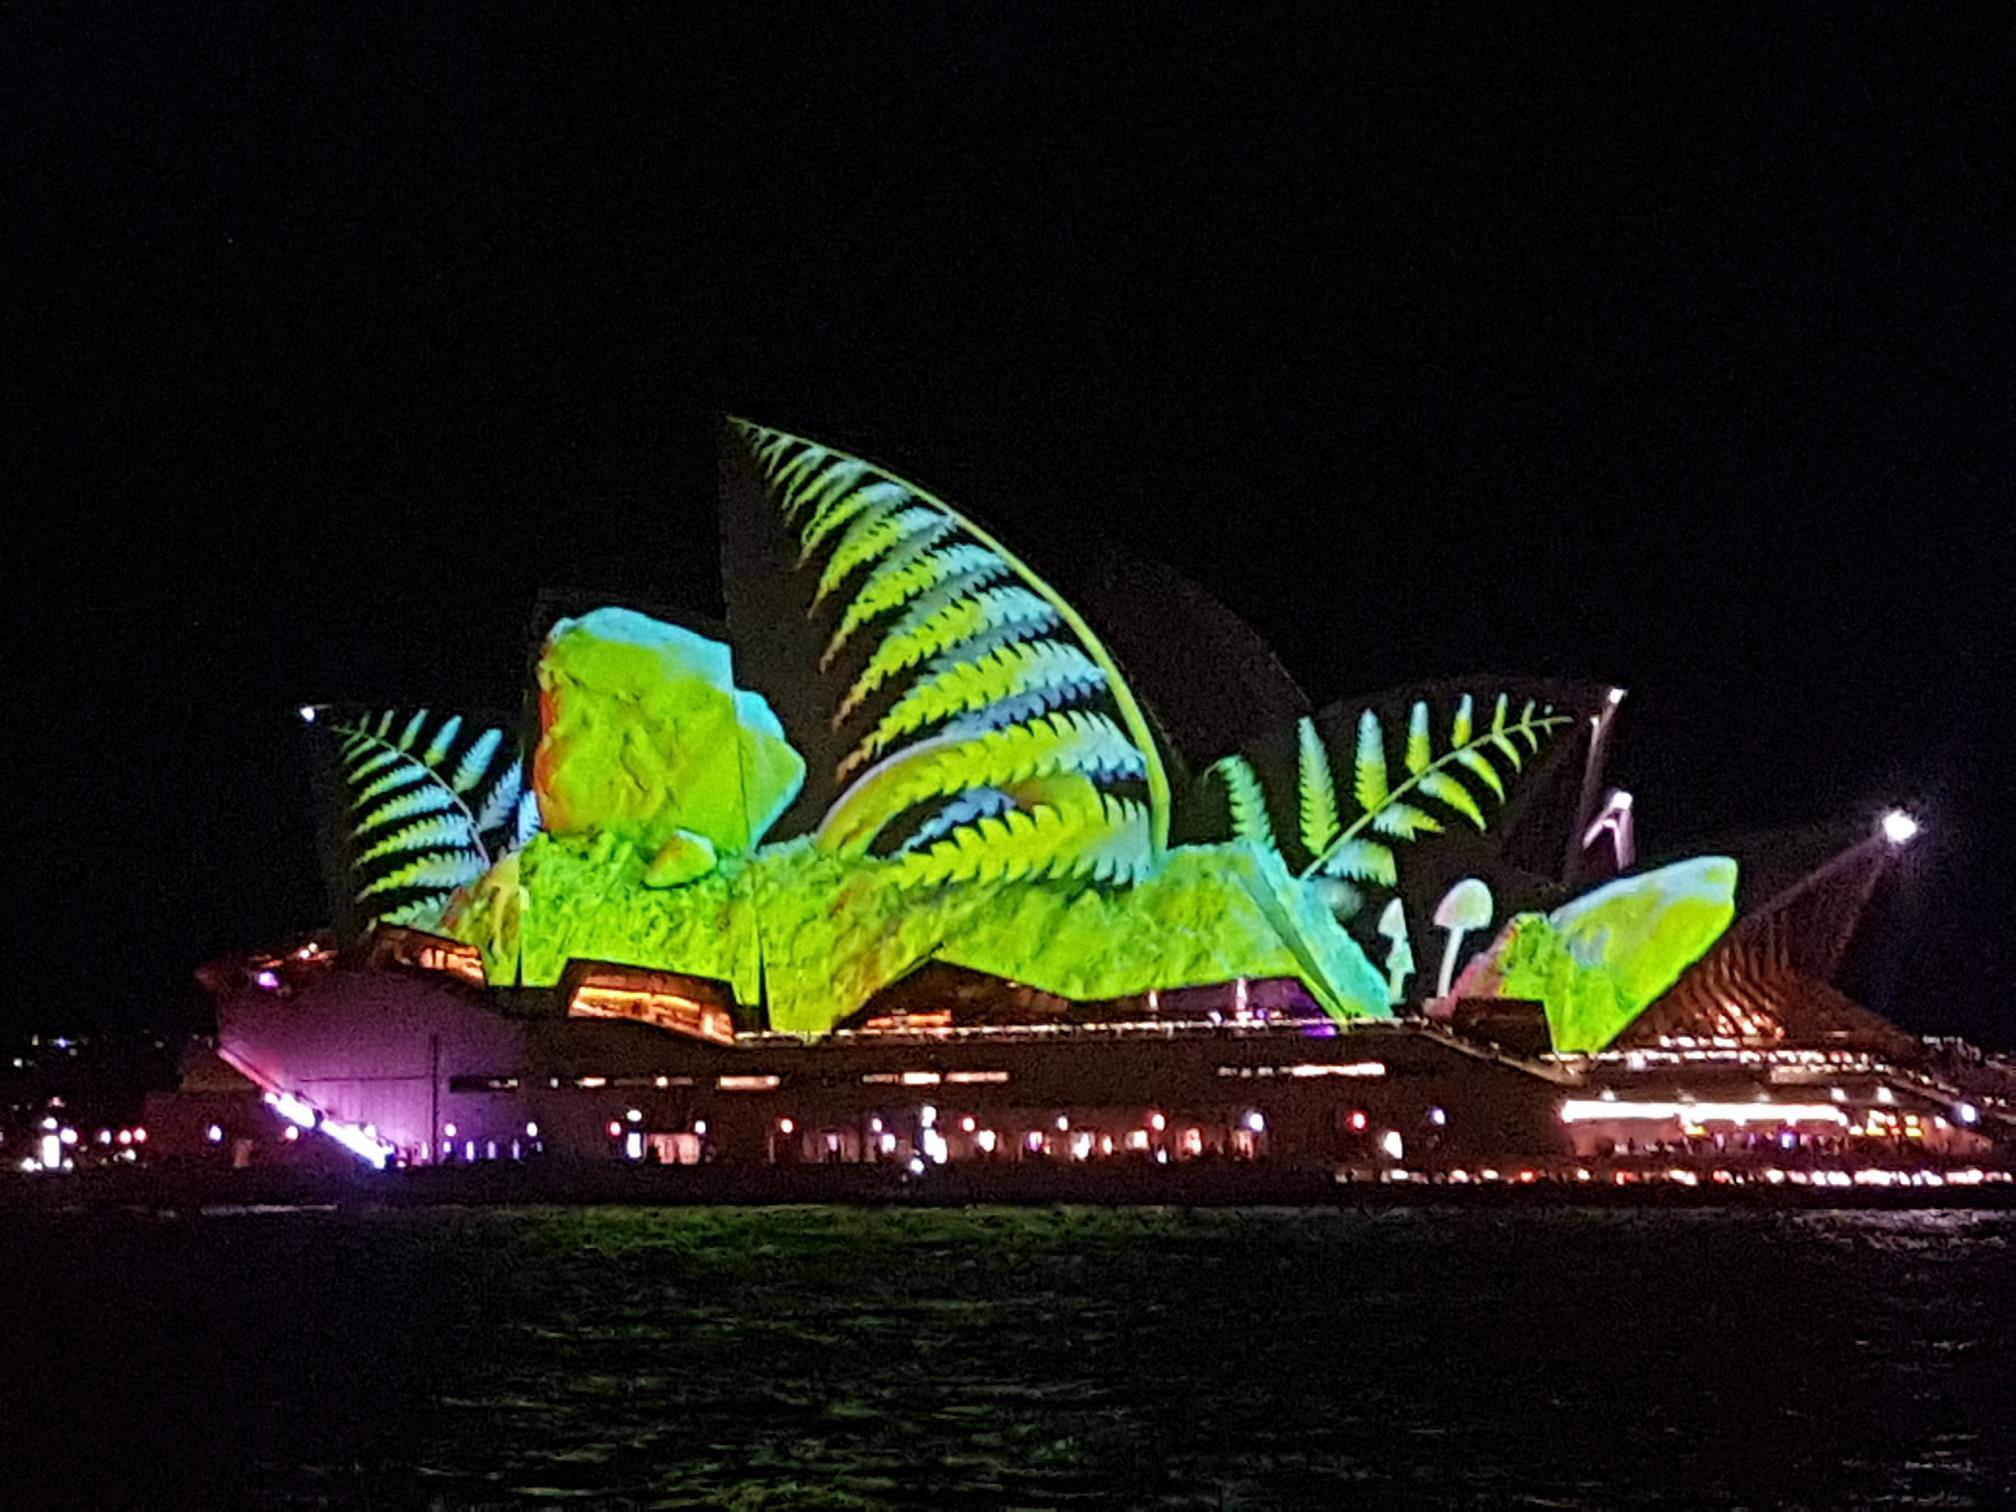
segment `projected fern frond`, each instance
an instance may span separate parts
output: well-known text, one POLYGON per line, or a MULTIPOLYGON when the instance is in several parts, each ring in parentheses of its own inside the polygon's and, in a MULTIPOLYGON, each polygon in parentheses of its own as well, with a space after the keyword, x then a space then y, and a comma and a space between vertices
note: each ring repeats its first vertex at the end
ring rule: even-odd
MULTIPOLYGON (((1481 831, 1488 827, 1487 806, 1505 803, 1509 777, 1572 717, 1529 701, 1515 717, 1505 694, 1497 697, 1488 726, 1478 729, 1474 696, 1464 693, 1452 714, 1445 749, 1437 754, 1432 711, 1425 699, 1412 705, 1395 772, 1384 727, 1374 709, 1360 712, 1344 772, 1312 720, 1304 717, 1297 726, 1296 779, 1299 838, 1305 862, 1299 875, 1397 886, 1396 845, 1443 830, 1448 819, 1461 819, 1481 831), (1340 777, 1346 775, 1355 812, 1346 822, 1340 777)), ((1262 783, 1246 757, 1224 757, 1211 770, 1225 782, 1233 834, 1277 848, 1262 783)))
POLYGON ((1257 843, 1271 850, 1278 848, 1261 781, 1250 762, 1242 756, 1232 755, 1221 759, 1209 770, 1225 784, 1233 832, 1237 838, 1257 843))
MULTIPOLYGON (((1394 885, 1397 871, 1392 845, 1442 830, 1444 821, 1426 803, 1454 813, 1481 831, 1488 826, 1481 796, 1504 802, 1506 784, 1493 759, 1505 761, 1516 773, 1523 765, 1515 739, 1533 753, 1572 717, 1528 702, 1516 720, 1508 717, 1508 696, 1498 695, 1491 727, 1480 736, 1474 729, 1474 697, 1465 693, 1451 719, 1448 748, 1437 756, 1427 701, 1413 704, 1402 749, 1403 780, 1392 782, 1385 734, 1377 713, 1369 708, 1360 714, 1353 754, 1353 792, 1361 812, 1323 845, 1307 844, 1310 855, 1302 876, 1320 875, 1394 885), (1475 792, 1455 774, 1467 771, 1481 786, 1475 792)), ((1321 763, 1325 771, 1314 783, 1319 791, 1329 779, 1327 754, 1309 726, 1300 748, 1305 807, 1305 845, 1311 766, 1321 763)))
POLYGON ((1338 836, 1340 823, 1335 782, 1328 757, 1313 719, 1305 717, 1298 722, 1298 810, 1302 843, 1312 855, 1324 852, 1338 836))
POLYGON ((1108 651, 1069 603, 985 530, 926 491, 852 456, 788 434, 736 420, 732 425, 761 470, 772 501, 799 539, 801 567, 814 574, 812 606, 832 623, 820 665, 837 676, 833 724, 852 743, 833 774, 843 787, 814 836, 821 847, 845 854, 889 854, 903 879, 923 886, 964 877, 1088 876, 1109 881, 1142 875, 1167 846, 1170 788, 1148 721, 1108 651))
POLYGON ((423 925, 436 920, 452 892, 483 875, 497 855, 523 841, 520 831, 524 803, 522 762, 497 728, 466 732, 460 715, 435 721, 426 709, 406 716, 391 710, 332 726, 339 766, 350 797, 354 898, 373 919, 423 925))
POLYGON ((1088 778, 1071 777, 1048 782, 1037 800, 956 826, 943 838, 901 855, 896 861, 903 881, 916 885, 1080 875, 1105 882, 1131 882, 1145 873, 1153 859, 1148 810, 1140 800, 1101 792, 1088 778))
POLYGON ((1011 703, 1018 713, 1039 714, 1099 689, 1104 677, 1097 664, 1075 646, 1042 639, 1007 643, 977 658, 956 660, 914 682, 842 765, 843 774, 922 729, 962 717, 985 719, 991 712, 1011 703))

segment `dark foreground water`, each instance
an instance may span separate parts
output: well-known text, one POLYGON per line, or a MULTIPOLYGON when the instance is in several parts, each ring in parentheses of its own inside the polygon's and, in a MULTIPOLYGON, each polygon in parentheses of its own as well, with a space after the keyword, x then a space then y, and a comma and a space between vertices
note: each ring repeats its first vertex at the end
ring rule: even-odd
POLYGON ((1 1219, 0 1502, 12 1506, 664 1507, 1053 1506, 2005 1507, 2016 1503, 2016 1215, 1030 1210, 803 1209, 533 1210, 1 1219))

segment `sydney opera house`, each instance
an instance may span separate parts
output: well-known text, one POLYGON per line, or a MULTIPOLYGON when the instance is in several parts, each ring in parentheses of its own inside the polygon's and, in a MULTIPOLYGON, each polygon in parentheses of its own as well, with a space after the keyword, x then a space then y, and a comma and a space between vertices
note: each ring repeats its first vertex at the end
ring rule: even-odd
POLYGON ((1152 584, 1165 614, 1103 616, 1096 595, 1068 598, 973 518, 874 463, 799 437, 734 420, 724 428, 721 531, 726 622, 596 601, 542 604, 529 698, 521 711, 302 707, 304 735, 324 809, 333 924, 324 935, 206 967, 219 1022, 149 1113, 157 1153, 229 1167, 292 1161, 374 1168, 522 1163, 882 1165, 913 1180, 946 1165, 1167 1166, 1252 1161, 1389 1181, 1973 1182, 2005 1175, 2016 1108, 1994 1063, 1904 1034, 1832 985, 1861 913, 1916 828, 1904 812, 1843 816, 1856 833, 1822 855, 1777 845, 1640 856, 1631 795, 1605 782, 1622 690, 1478 675, 1310 709, 1252 632, 1187 585, 1152 584))

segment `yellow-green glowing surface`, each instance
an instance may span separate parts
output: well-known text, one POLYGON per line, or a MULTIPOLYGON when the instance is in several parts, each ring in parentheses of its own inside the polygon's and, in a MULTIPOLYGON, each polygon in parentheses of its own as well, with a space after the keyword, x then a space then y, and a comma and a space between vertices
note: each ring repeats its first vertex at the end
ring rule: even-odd
MULTIPOLYGON (((1170 845, 1172 792, 1151 721, 1097 634, 1060 594, 974 521, 894 474, 802 438, 737 422, 768 527, 784 542, 771 583, 801 582, 816 650, 784 692, 791 728, 761 695, 737 685, 736 653, 720 640, 622 608, 604 608, 554 624, 538 657, 539 737, 528 761, 496 730, 391 713, 339 728, 360 907, 371 916, 442 929, 479 947, 493 984, 552 985, 575 958, 618 962, 726 980, 754 1022, 803 1035, 827 1032, 925 961, 945 962, 1081 1003, 1254 978, 1296 978, 1338 1020, 1387 1015, 1415 961, 1398 888, 1403 858, 1425 837, 1485 831, 1523 773, 1578 716, 1485 687, 1297 731, 1292 823, 1244 756, 1217 765, 1230 820, 1222 843, 1170 845), (1361 914, 1367 888, 1391 895, 1376 935, 1383 969, 1344 925, 1361 914), (771 835, 814 777, 792 736, 819 755, 822 812, 771 835)), ((1614 885, 1545 918, 1524 915, 1492 951, 1508 992, 1544 998, 1559 1047, 1603 1045, 1716 937, 1730 917, 1734 863, 1708 860, 1614 885)), ((1463 940, 1441 918, 1445 979, 1463 940)))
POLYGON ((733 686, 730 648, 696 633, 624 609, 606 608, 554 625, 537 668, 542 733, 533 765, 545 831, 558 836, 609 836, 652 853, 682 840, 689 855, 707 846, 733 854, 745 853, 787 807, 802 785, 806 768, 766 701, 733 686))
MULTIPOLYGON (((1105 803, 1090 781, 1015 747, 1016 726, 996 741, 1006 754, 988 758, 986 738, 961 742, 962 759, 987 759, 1010 797, 946 839, 926 827, 918 846, 872 855, 844 822, 786 842, 752 845, 794 796, 804 769, 767 704, 734 686, 725 646, 625 611, 604 610, 554 627, 538 669, 543 729, 532 771, 546 828, 451 897, 441 927, 478 946, 496 983, 553 984, 576 957, 640 964, 727 980, 744 1003, 765 1002, 770 1027, 809 1035, 827 1031, 922 961, 940 960, 1080 1001, 1249 978, 1296 977, 1338 1018, 1385 1014, 1385 982, 1327 908, 1320 886, 1292 877, 1273 850, 1243 841, 1168 849, 1149 865, 1143 849, 1109 877, 1096 858, 1115 832, 1065 833, 1076 804, 1105 803), (1064 860, 1070 844, 1087 846, 1084 864, 1064 860), (1023 826, 1042 844, 1020 844, 1023 826)), ((1124 745, 1107 767, 1128 767, 1124 745)), ((944 796, 928 777, 917 791, 944 796)))
POLYGON ((1385 981, 1312 890, 1269 871, 1272 860, 1240 844, 1175 848, 1153 876, 1133 886, 1109 889, 1056 880, 986 882, 919 889, 906 884, 895 861, 845 858, 821 851, 807 838, 762 847, 746 858, 725 858, 705 877, 671 889, 645 886, 646 861, 637 847, 608 839, 586 841, 541 835, 467 893, 443 926, 481 949, 494 981, 551 984, 574 957, 640 963, 727 980, 745 1003, 767 994, 769 1026, 791 1033, 822 1034, 924 960, 941 960, 1076 1000, 1097 1000, 1251 977, 1300 978, 1337 1017, 1385 1016, 1385 981))
POLYGON ((1734 918, 1737 865, 1731 858, 1715 856, 1696 858, 1605 885, 1546 916, 1525 914, 1514 920, 1496 948, 1502 996, 1543 1001, 1555 1050, 1570 1053, 1596 1052, 1606 1047, 1718 939, 1734 918))

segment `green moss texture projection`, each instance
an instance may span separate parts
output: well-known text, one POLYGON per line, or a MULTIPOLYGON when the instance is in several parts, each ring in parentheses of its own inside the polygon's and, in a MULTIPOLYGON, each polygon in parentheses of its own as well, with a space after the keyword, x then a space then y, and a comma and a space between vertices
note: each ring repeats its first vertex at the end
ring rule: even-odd
POLYGON ((1608 884, 1547 915, 1520 915, 1507 926, 1472 980, 1480 987, 1496 976, 1498 995, 1543 1002, 1554 1048, 1565 1053, 1590 1053, 1604 1049, 1714 943, 1733 921, 1737 862, 1720 856, 1695 858, 1608 884))
POLYGON ((1314 895, 1279 898, 1265 860, 1242 845, 1179 848, 1155 877, 1137 886, 1106 890, 1053 881, 1019 881, 917 889, 891 861, 851 860, 820 851, 807 838, 765 847, 679 887, 650 887, 642 852, 620 840, 539 836, 466 895, 447 921, 450 931, 480 947, 496 981, 551 984, 575 957, 654 965, 728 980, 745 1003, 759 998, 758 954, 772 1029, 811 1035, 825 1033, 923 960, 937 959, 1083 1001, 1245 978, 1300 977, 1339 1018, 1386 1015, 1384 980, 1314 895), (1287 919, 1291 939, 1273 918, 1287 919))
POLYGON ((492 985, 554 985, 574 957, 672 969, 729 981, 742 1001, 756 1002, 760 989, 756 928, 745 877, 748 858, 732 858, 704 876, 675 888, 653 887, 647 882, 647 861, 635 847, 607 836, 588 839, 540 835, 457 898, 441 924, 445 932, 479 947, 492 985))
POLYGON ((727 856, 708 874, 674 888, 647 885, 648 856, 640 849, 608 834, 592 838, 538 836, 522 852, 521 875, 525 896, 521 965, 523 982, 542 985, 557 982, 570 959, 579 958, 661 967, 730 982, 739 1000, 753 1004, 761 999, 761 979, 756 918, 747 874, 752 858, 727 856))
POLYGON ((924 959, 944 961, 1076 1000, 1098 1000, 1249 977, 1300 977, 1338 1017, 1385 1016, 1384 983, 1359 948, 1313 895, 1278 904, 1262 859, 1244 845, 1177 848, 1153 876, 1133 886, 1103 889, 1057 880, 1019 880, 918 889, 895 863, 839 858, 802 841, 763 849, 755 861, 771 1027, 798 1033, 822 1033, 924 959), (1269 914, 1289 919, 1302 938, 1286 938, 1269 914))
POLYGON ((522 850, 508 856, 477 881, 453 895, 438 922, 442 933, 476 946, 482 956, 488 981, 494 986, 515 986, 519 981, 526 893, 521 880, 522 850))
MULTIPOLYGON (((533 765, 545 830, 556 836, 611 836, 633 844, 653 860, 666 845, 695 836, 723 854, 746 854, 797 794, 805 775, 804 764, 764 699, 733 687, 731 652, 723 644, 631 611, 607 607, 553 626, 538 666, 542 733, 533 765)), ((690 879, 698 846, 683 844, 676 872, 690 879)))

